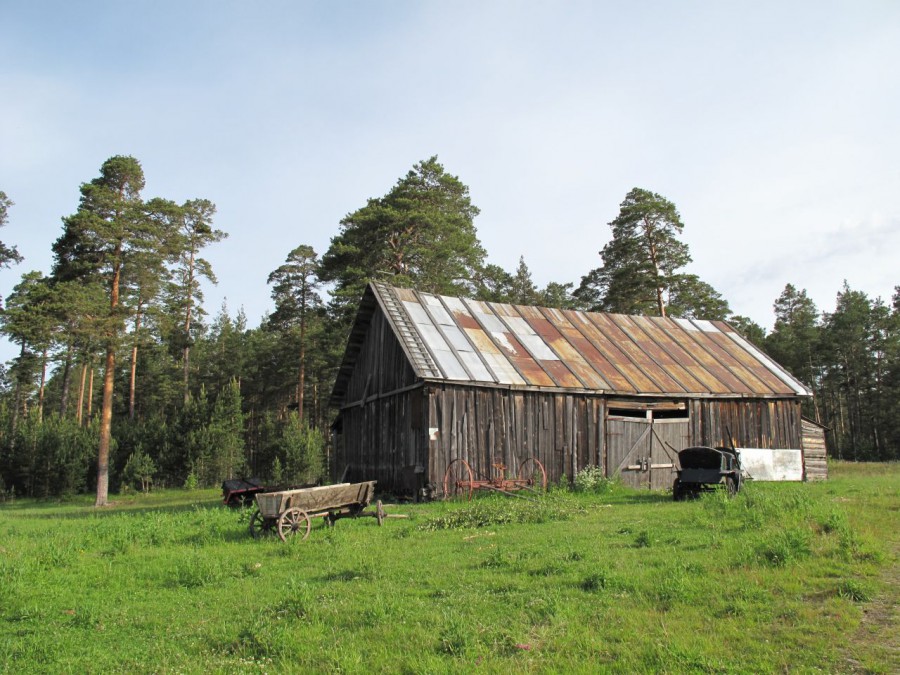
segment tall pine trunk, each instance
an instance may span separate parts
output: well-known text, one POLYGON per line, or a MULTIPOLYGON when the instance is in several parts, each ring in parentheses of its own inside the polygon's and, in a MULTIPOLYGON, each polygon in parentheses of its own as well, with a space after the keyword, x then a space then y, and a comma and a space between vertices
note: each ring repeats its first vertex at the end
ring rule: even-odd
POLYGON ((305 317, 301 317, 300 332, 300 359, 299 376, 298 399, 298 417, 301 422, 304 418, 304 399, 305 377, 305 317))
POLYGON ((138 346, 136 341, 132 348, 131 359, 129 394, 129 419, 134 421, 135 411, 136 372, 136 368, 138 352, 138 346))
MULTIPOLYGON (((112 411, 115 368, 115 334, 108 335, 104 376, 99 445, 98 452, 98 470, 97 491, 95 507, 105 506, 108 502, 109 464, 109 452, 111 436, 112 411)), ((119 301, 119 285, 121 269, 120 263, 116 263, 114 267, 110 290, 110 315, 115 316, 119 301)), ((115 259, 119 259, 121 255, 121 245, 118 245, 115 254, 115 259)))
POLYGON ((184 327, 186 343, 183 352, 183 375, 184 397, 184 403, 187 404, 189 400, 189 370, 190 348, 190 333, 192 314, 193 286, 195 255, 193 247, 190 252, 187 286, 187 304, 185 322, 184 327))
POLYGON ((97 494, 95 503, 96 507, 108 505, 109 459, 109 452, 111 436, 111 428, 115 359, 115 348, 111 343, 107 348, 104 374, 100 429, 100 436, 98 454, 97 494))
POLYGON ((72 363, 74 355, 74 347, 73 340, 70 338, 67 343, 66 355, 63 372, 61 397, 60 404, 60 414, 63 418, 66 415, 71 384, 71 377, 72 363))
POLYGON ((38 411, 38 418, 41 423, 43 419, 43 414, 44 400, 46 381, 48 350, 46 347, 42 353, 41 372, 41 378, 39 390, 38 411))
POLYGON ((138 350, 139 333, 141 322, 141 307, 139 302, 135 320, 134 341, 132 349, 131 358, 130 380, 129 387, 129 419, 133 421, 135 414, 136 371, 137 364, 138 350))
MULTIPOLYGON (((10 448, 15 447, 17 424, 18 426, 18 419, 22 405, 22 391, 20 374, 16 372, 15 383, 14 400, 11 423, 11 435, 10 448)), ((21 344, 20 355, 20 363, 23 359, 26 352, 24 339, 21 344)))
POLYGON ((90 362, 89 369, 88 393, 87 398, 87 419, 89 423, 92 418, 92 413, 94 394, 93 395, 94 387, 94 383, 95 369, 93 363, 93 357, 90 362))
POLYGON ((87 362, 83 362, 81 366, 81 370, 80 383, 78 395, 78 401, 76 411, 76 420, 78 425, 80 426, 82 422, 83 407, 84 401, 87 370, 87 362))

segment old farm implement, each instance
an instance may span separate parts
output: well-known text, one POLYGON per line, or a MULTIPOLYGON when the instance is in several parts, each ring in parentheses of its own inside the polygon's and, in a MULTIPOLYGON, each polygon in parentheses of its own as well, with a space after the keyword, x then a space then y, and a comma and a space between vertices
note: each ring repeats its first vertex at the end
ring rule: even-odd
POLYGON ((285 542, 288 537, 298 535, 305 540, 310 532, 312 519, 321 517, 329 527, 337 520, 344 517, 375 517, 380 527, 386 517, 381 501, 377 501, 374 510, 366 511, 374 494, 375 480, 352 484, 348 483, 256 494, 257 509, 251 517, 249 528, 251 535, 256 538, 273 531, 285 542))
POLYGON ((535 457, 529 457, 520 464, 516 477, 507 477, 507 466, 501 462, 496 462, 491 465, 492 477, 477 476, 465 459, 459 458, 452 460, 445 471, 443 482, 443 494, 445 499, 460 497, 471 499, 474 490, 481 490, 511 495, 519 491, 544 492, 547 486, 547 476, 543 464, 535 457))
POLYGON ((673 497, 676 502, 697 497, 701 492, 710 491, 724 487, 728 496, 734 496, 740 489, 743 481, 739 456, 735 450, 722 447, 714 448, 701 446, 682 449, 678 454, 680 467, 673 485, 673 497))

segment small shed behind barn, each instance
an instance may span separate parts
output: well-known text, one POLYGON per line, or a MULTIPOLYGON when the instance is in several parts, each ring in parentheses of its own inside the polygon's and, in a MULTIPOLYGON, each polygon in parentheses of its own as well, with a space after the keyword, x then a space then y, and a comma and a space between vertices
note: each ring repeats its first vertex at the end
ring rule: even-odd
POLYGON ((801 441, 803 451, 804 479, 810 481, 827 480, 826 443, 825 434, 826 428, 813 420, 803 417, 801 421, 802 437, 801 441))
POLYGON ((335 423, 334 477, 348 470, 353 479, 377 479, 380 488, 400 493, 425 493, 440 485, 447 464, 458 456, 467 460, 475 472, 488 477, 498 462, 514 473, 527 456, 540 459, 553 482, 589 466, 600 466, 607 476, 618 475, 627 484, 658 489, 672 486, 678 451, 693 444, 768 449, 801 449, 803 434, 800 406, 809 389, 724 322, 605 314, 485 302, 370 284, 364 293, 332 395, 332 403, 340 411, 335 423))

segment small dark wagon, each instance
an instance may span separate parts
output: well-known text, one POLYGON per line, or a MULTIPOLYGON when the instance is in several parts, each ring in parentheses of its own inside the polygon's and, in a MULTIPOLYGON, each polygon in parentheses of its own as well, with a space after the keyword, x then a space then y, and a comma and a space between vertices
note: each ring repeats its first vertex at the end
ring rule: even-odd
POLYGON ((673 498, 677 501, 696 497, 702 492, 724 488, 730 497, 738 492, 742 483, 740 460, 735 450, 726 448, 715 448, 703 446, 696 446, 681 450, 678 454, 679 464, 678 475, 673 484, 673 498))

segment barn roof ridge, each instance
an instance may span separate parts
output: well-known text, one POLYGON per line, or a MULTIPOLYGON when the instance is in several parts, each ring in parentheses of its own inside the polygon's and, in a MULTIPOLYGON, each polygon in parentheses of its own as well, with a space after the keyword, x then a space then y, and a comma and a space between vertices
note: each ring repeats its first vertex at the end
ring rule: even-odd
POLYGON ((397 287, 381 282, 370 282, 365 289, 331 399, 337 402, 345 390, 366 331, 377 307, 384 313, 416 376, 423 381, 537 390, 553 390, 631 396, 735 398, 784 398, 812 396, 810 389, 725 322, 696 319, 636 316, 489 302, 397 287))

